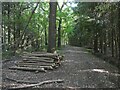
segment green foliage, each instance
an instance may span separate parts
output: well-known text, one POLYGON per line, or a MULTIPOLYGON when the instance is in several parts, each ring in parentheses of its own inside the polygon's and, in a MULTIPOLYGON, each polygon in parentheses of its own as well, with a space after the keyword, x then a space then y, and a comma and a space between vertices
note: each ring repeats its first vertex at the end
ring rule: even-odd
POLYGON ((119 43, 118 39, 120 35, 118 34, 119 30, 118 21, 119 16, 118 14, 119 10, 118 3, 108 3, 90 2, 92 3, 79 2, 78 4, 77 2, 77 7, 73 8, 75 17, 74 23, 75 23, 72 33, 72 34, 69 35, 69 43, 72 45, 88 47, 91 49, 93 49, 94 53, 100 53, 102 55, 108 56, 107 55, 111 58, 111 57, 118 58, 119 50, 118 48, 120 48, 119 45, 120 41, 119 43))
MULTIPOLYGON (((109 48, 111 53, 110 55, 118 57, 119 40, 118 27, 118 7, 117 3, 105 3, 93 2, 89 3, 83 2, 76 2, 77 6, 75 7, 71 7, 68 3, 64 3, 62 10, 57 9, 57 14, 56 18, 57 18, 56 26, 56 30, 58 30, 59 25, 59 21, 62 20, 60 32, 61 41, 62 45, 71 44, 71 45, 82 46, 90 47, 91 48, 95 50, 93 51, 100 52, 106 54, 108 48, 109 48)), ((16 52, 24 51, 25 50, 30 52, 46 50, 48 47, 47 48, 48 38, 49 17, 49 3, 43 2, 39 2, 39 3, 36 9, 35 8, 37 4, 38 3, 30 2, 3 2, 2 5, 2 30, 3 38, 2 36, 3 50, 3 57, 8 57, 12 55, 16 52)), ((57 38, 59 35, 57 31, 56 36, 57 38)), ((55 41, 58 42, 58 40, 55 41)))
MULTIPOLYGON (((6 2, 2 4, 3 10, 2 14, 3 18, 3 32, 4 36, 3 40, 4 46, 3 51, 7 51, 4 56, 6 57, 5 55, 9 56, 9 55, 12 49, 15 52, 19 52, 19 50, 21 51, 25 50, 30 52, 35 51, 39 51, 47 49, 46 41, 48 38, 49 17, 49 3, 41 2, 40 2, 38 6, 34 12, 33 11, 37 3, 21 2, 12 2, 8 3, 6 2), (8 46, 8 38, 11 38, 10 39, 10 42, 8 46), (10 37, 9 36, 8 33, 10 34, 10 37), (10 29, 10 32, 7 31, 9 31, 10 29), (9 10, 9 14, 8 12, 9 10), (29 20, 30 18, 30 22, 29 20), (9 30, 8 29, 9 27, 9 30)), ((68 42, 68 36, 72 33, 74 24, 73 25, 74 17, 74 16, 72 8, 66 4, 65 3, 65 8, 64 6, 61 12, 58 8, 57 13, 57 17, 55 18, 60 19, 62 19, 61 27, 61 31, 62 45, 67 44, 64 42, 68 42)), ((57 29, 58 27, 58 21, 57 19, 56 27, 57 29)))
POLYGON ((12 58, 10 57, 14 56, 14 52, 11 50, 7 51, 3 51, 2 54, 2 60, 12 58))

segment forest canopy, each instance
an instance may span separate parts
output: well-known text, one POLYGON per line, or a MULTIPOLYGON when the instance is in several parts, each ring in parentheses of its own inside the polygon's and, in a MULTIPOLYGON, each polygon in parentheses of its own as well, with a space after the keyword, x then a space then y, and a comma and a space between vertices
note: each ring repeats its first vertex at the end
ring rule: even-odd
MULTIPOLYGON (((2 20, 3 40, 2 38, 3 46, 3 51, 13 50, 15 51, 20 49, 33 51, 36 50, 41 50, 46 48, 48 43, 48 35, 49 17, 49 3, 39 2, 40 3, 26 2, 27 3, 21 2, 3 2, 2 5, 3 10, 2 13, 3 15, 2 20)), ((59 37, 63 37, 61 40, 61 44, 64 45, 68 43, 68 32, 71 32, 72 30, 72 25, 71 25, 74 19, 73 18, 73 13, 71 8, 65 3, 61 6, 57 5, 56 20, 56 29, 61 29, 61 34, 59 37)), ((56 40, 56 44, 58 41, 59 40, 56 40)), ((55 33, 58 34, 58 33, 59 32, 55 33)), ((56 36, 58 37, 58 35, 56 36)))

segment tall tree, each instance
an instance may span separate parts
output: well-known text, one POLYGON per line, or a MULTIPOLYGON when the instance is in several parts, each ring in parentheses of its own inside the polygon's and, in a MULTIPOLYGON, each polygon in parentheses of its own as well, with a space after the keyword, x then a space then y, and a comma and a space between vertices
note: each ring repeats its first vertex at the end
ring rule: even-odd
POLYGON ((57 6, 57 2, 50 2, 50 4, 49 2, 50 6, 49 19, 49 25, 48 38, 48 50, 46 51, 53 53, 55 51, 56 47, 56 14, 57 6))
MULTIPOLYGON (((58 44, 57 42, 58 47, 61 47, 61 30, 62 18, 60 16, 58 20, 59 21, 58 28, 58 44)), ((62 9, 63 9, 65 3, 64 2, 60 8, 59 4, 58 3, 59 12, 62 13, 62 9)))
MULTIPOLYGON (((21 44, 21 48, 24 42, 24 39, 26 38, 22 39, 24 35, 25 38, 26 32, 26 31, 31 20, 33 15, 35 12, 35 11, 37 8, 39 4, 39 2, 37 2, 36 5, 32 11, 31 16, 30 16, 26 26, 25 27, 23 32, 20 38, 21 40, 22 38, 21 44)), ((18 44, 19 44, 19 43, 18 42, 18 44)))
MULTIPOLYGON (((119 35, 118 33, 119 39, 118 44, 119 48, 118 52, 119 50, 119 54, 118 64, 119 70, 120 68, 120 0, 118 3, 118 29, 119 35)), ((120 77, 118 77, 118 86, 120 86, 120 81, 119 83, 120 77)), ((119 71, 120 74, 120 70, 119 71)))
MULTIPOLYGON (((8 25, 8 44, 10 47, 10 41, 11 35, 10 22, 10 3, 8 3, 8 22, 9 20, 8 25)), ((8 48, 9 50, 9 47, 8 48)))
POLYGON ((119 56, 118 65, 120 65, 120 1, 118 4, 118 23, 119 35, 118 34, 119 38, 119 42, 118 40, 119 44, 118 42, 119 50, 119 56))

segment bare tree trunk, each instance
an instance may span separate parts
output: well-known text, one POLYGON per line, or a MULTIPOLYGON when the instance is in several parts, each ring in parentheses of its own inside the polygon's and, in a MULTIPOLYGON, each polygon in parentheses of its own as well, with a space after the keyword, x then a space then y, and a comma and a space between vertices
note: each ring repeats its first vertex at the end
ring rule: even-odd
POLYGON ((45 45, 48 45, 47 40, 47 35, 46 26, 45 28, 45 45))
POLYGON ((99 40, 100 42, 99 46, 100 48, 100 52, 103 53, 103 30, 100 30, 99 40))
POLYGON ((111 31, 112 35, 111 44, 112 48, 111 46, 112 50, 112 57, 114 57, 114 31, 112 27, 112 33, 111 31))
POLYGON ((11 35, 10 24, 10 3, 8 3, 8 22, 9 20, 8 27, 8 46, 9 44, 8 50, 10 46, 10 37, 11 39, 10 35, 11 37, 10 33, 11 35))
POLYGON ((20 32, 21 28, 21 24, 20 20, 22 15, 21 14, 22 7, 23 3, 21 3, 21 5, 18 4, 20 3, 17 3, 15 4, 20 6, 19 10, 18 16, 17 14, 16 16, 18 20, 19 20, 16 25, 15 38, 16 38, 15 43, 15 47, 16 51, 18 47, 19 49, 20 40, 22 39, 19 40, 21 34, 20 32), (18 42, 19 41, 19 44, 18 42))
POLYGON ((50 7, 49 20, 49 30, 48 34, 49 32, 48 37, 48 50, 46 51, 53 53, 55 51, 56 47, 56 14, 57 6, 57 2, 50 2, 50 7))
POLYGON ((94 53, 98 53, 98 33, 96 28, 95 27, 94 36, 94 53))
MULTIPOLYGON (((14 56, 16 52, 16 44, 15 46, 16 42, 15 44, 16 38, 16 26, 15 22, 14 23, 14 56)), ((14 21, 15 21, 15 10, 14 11, 13 15, 14 13, 14 21)), ((14 9, 15 9, 15 5, 16 7, 16 4, 13 5, 14 9)))
POLYGON ((113 10, 111 10, 110 19, 111 23, 110 21, 110 25, 112 30, 111 31, 111 36, 112 34, 111 39, 111 45, 112 53, 112 57, 114 57, 114 31, 113 22, 114 24, 113 19, 113 14, 114 14, 113 10))
MULTIPOLYGON (((5 50, 5 24, 4 17, 2 17, 2 50, 5 50)), ((2 15, 6 16, 5 15, 3 9, 2 11, 2 15)), ((4 9, 4 8, 5 7, 1 8, 4 9)))
MULTIPOLYGON (((118 3, 118 31, 119 35, 118 33, 119 42, 118 40, 118 45, 119 51, 118 49, 119 53, 118 58, 119 56, 118 62, 118 66, 119 70, 118 70, 120 74, 120 0, 118 3)), ((118 77, 118 82, 118 86, 120 86, 120 82, 119 81, 120 81, 120 77, 118 77)))
POLYGON ((107 39, 106 34, 106 30, 105 28, 104 37, 104 53, 106 56, 106 52, 107 50, 106 51, 107 45, 106 41, 107 39))
POLYGON ((61 27, 62 21, 61 17, 59 21, 58 32, 58 46, 60 49, 61 45, 61 27))
POLYGON ((118 10, 118 30, 119 28, 118 32, 119 30, 119 34, 118 37, 119 35, 119 40, 118 44, 119 48, 119 65, 120 63, 120 3, 119 1, 118 10))
MULTIPOLYGON (((61 46, 61 28, 62 20, 61 16, 59 20, 58 33, 58 48, 62 47, 61 46)), ((62 13, 62 10, 65 4, 64 2, 61 7, 60 7, 58 3, 57 3, 60 13, 62 13)))
MULTIPOLYGON (((117 29, 118 29, 116 24, 115 31, 115 57, 118 58, 118 46, 117 39, 118 38, 117 29)), ((117 22, 117 21, 116 20, 116 22, 117 22)))

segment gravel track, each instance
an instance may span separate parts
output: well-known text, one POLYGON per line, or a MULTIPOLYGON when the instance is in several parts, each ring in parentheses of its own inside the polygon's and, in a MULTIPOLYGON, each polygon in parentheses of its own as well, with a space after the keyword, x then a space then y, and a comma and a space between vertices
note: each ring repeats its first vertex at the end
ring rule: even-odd
POLYGON ((16 61, 21 59, 19 58, 14 58, 13 60, 3 63, 3 85, 4 89, 11 87, 11 85, 20 85, 20 83, 17 83, 14 81, 6 79, 6 75, 11 78, 18 80, 22 80, 36 83, 48 80, 63 79, 64 81, 64 83, 55 83, 47 84, 37 87, 38 88, 118 88, 118 77, 120 77, 120 74, 116 73, 118 72, 118 69, 117 68, 102 60, 96 57, 85 50, 84 48, 80 47, 69 46, 65 46, 61 51, 65 56, 63 62, 62 60, 62 65, 58 68, 52 71, 48 71, 47 73, 43 73, 39 72, 40 73, 22 71, 18 70, 9 70, 8 67, 13 66, 14 66, 16 61))

